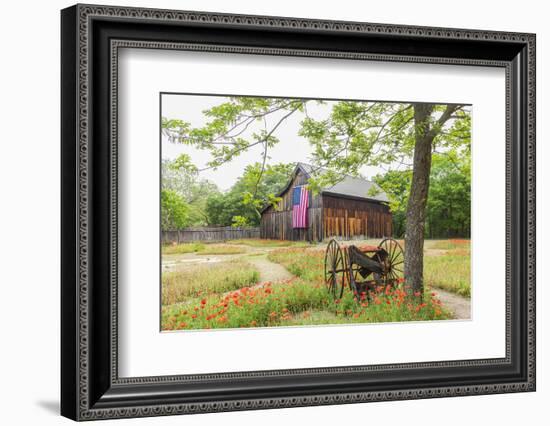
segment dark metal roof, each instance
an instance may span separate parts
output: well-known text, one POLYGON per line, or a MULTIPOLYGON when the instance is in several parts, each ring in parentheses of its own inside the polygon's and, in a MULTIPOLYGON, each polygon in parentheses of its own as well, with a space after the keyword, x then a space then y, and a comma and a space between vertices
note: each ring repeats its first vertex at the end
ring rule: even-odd
MULTIPOLYGON (((326 194, 341 195, 350 197, 367 199, 382 202, 390 202, 385 192, 374 183, 365 179, 350 176, 346 175, 341 181, 332 186, 328 187, 322 188, 321 192, 326 194), (377 190, 376 195, 372 195, 370 192, 372 187, 377 190)), ((297 167, 302 169, 309 177, 317 171, 323 171, 323 168, 316 168, 308 164, 302 163, 297 163, 297 167)))
MULTIPOLYGON (((367 180, 346 175, 341 181, 332 186, 320 189, 322 194, 374 201, 377 202, 390 202, 385 192, 373 182, 367 180), (374 195, 370 194, 370 190, 374 187, 379 191, 374 195)), ((288 183, 276 196, 280 196, 286 192, 291 185, 294 178, 300 169, 307 177, 311 177, 315 172, 324 170, 325 169, 315 167, 308 164, 298 162, 288 183)), ((263 212, 271 206, 267 205, 262 211, 263 212)))

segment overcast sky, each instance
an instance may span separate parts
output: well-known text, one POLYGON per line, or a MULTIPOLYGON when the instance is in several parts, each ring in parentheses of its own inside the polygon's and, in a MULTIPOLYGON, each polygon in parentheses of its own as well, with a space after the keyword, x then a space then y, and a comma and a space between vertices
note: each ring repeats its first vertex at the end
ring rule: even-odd
MULTIPOLYGON (((311 163, 311 147, 308 141, 297 134, 305 114, 298 112, 290 116, 274 133, 280 142, 268 151, 269 159, 267 164, 300 162, 311 163)), ((162 96, 162 116, 171 119, 180 119, 190 123, 192 127, 203 127, 208 119, 202 113, 203 111, 228 100, 226 97, 195 95, 166 94, 162 96)), ((257 145, 215 170, 210 169, 201 172, 199 176, 213 182, 222 190, 228 190, 242 174, 246 166, 262 160, 262 145, 257 145)), ((194 164, 200 169, 205 167, 210 158, 209 152, 200 150, 187 145, 170 142, 167 137, 162 135, 162 159, 173 159, 183 153, 189 154, 194 164)), ((308 104, 308 114, 313 118, 326 118, 334 102, 327 101, 325 105, 318 105, 312 102, 308 104)), ((361 172, 367 179, 384 170, 376 167, 362 167, 361 172)), ((279 117, 275 116, 270 119, 276 121, 279 117)))

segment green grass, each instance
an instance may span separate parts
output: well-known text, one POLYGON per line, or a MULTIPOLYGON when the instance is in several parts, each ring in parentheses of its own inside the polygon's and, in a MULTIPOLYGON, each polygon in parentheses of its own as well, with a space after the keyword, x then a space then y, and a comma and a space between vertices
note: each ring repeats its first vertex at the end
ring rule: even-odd
POLYGON ((200 254, 209 255, 222 255, 237 254, 241 254, 246 253, 246 249, 242 247, 224 244, 213 244, 211 245, 206 245, 205 248, 199 251, 200 254))
POLYGON ((240 239, 236 240, 232 240, 226 241, 230 244, 242 245, 259 248, 269 248, 292 247, 302 247, 309 246, 309 243, 300 241, 274 240, 272 239, 240 239))
POLYGON ((276 250, 268 254, 268 259, 273 262, 281 264, 290 272, 294 275, 308 281, 318 283, 324 282, 324 248, 306 250, 302 248, 289 248, 291 249, 276 250))
POLYGON ((241 260, 235 260, 208 265, 197 265, 187 270, 168 272, 162 272, 162 306, 187 302, 194 297, 198 297, 214 293, 221 293, 255 284, 259 278, 259 273, 254 267, 245 261, 241 260))
POLYGON ((470 240, 464 239, 451 239, 447 240, 433 240, 425 242, 426 248, 446 250, 464 249, 469 250, 470 248, 470 240))
POLYGON ((425 281, 429 286, 436 287, 467 297, 471 297, 471 262, 469 242, 463 243, 442 242, 436 246, 441 250, 445 250, 443 254, 431 255, 428 254, 424 256, 424 277, 425 281), (442 247, 450 247, 447 249, 442 247))
POLYGON ((164 255, 181 254, 194 253, 204 249, 205 245, 202 243, 182 243, 184 244, 166 245, 162 245, 162 254, 164 255))
POLYGON ((261 287, 241 289, 224 295, 214 294, 201 298, 194 298, 184 305, 165 306, 162 310, 162 330, 168 330, 284 326, 389 322, 445 319, 449 317, 448 312, 440 306, 439 301, 427 296, 424 303, 418 298, 406 296, 404 291, 400 289, 388 291, 382 288, 371 295, 370 299, 362 302, 355 301, 352 293, 347 291, 342 299, 334 300, 320 283, 315 284, 301 279, 293 279, 286 282, 261 287))
POLYGON ((190 243, 181 243, 183 244, 171 245, 164 245, 162 248, 162 255, 175 255, 180 254, 195 253, 207 255, 218 255, 241 254, 246 252, 246 248, 227 244, 220 244, 190 243))
POLYGON ((355 295, 346 288, 342 299, 335 300, 328 292, 323 281, 324 267, 324 248, 311 249, 292 247, 274 250, 268 254, 268 259, 284 266, 297 277, 285 281, 265 284, 261 286, 237 288, 233 291, 227 292, 227 287, 214 288, 212 284, 201 285, 197 288, 208 289, 198 294, 196 289, 174 300, 185 300, 185 303, 163 303, 162 314, 162 330, 284 326, 299 326, 310 325, 437 320, 450 318, 450 314, 431 293, 428 287, 423 299, 407 294, 404 283, 395 289, 380 287, 369 295, 355 295))

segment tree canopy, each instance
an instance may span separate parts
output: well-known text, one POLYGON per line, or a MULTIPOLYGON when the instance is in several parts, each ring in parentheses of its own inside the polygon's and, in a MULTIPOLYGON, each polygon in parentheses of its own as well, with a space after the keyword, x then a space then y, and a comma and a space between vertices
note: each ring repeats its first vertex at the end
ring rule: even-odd
MULTIPOLYGON (((177 196, 186 206, 186 221, 180 222, 178 226, 171 229, 179 229, 188 226, 204 226, 212 223, 208 216, 207 209, 207 200, 211 197, 221 194, 217 186, 213 183, 199 177, 197 172, 187 155, 183 154, 174 160, 163 160, 161 166, 161 189, 173 199, 177 196)), ((163 223, 171 223, 165 216, 167 214, 171 214, 168 209, 165 213, 164 204, 161 213, 163 223)))
POLYGON ((259 225, 262 210, 266 205, 278 203, 279 199, 276 195, 286 184, 294 167, 294 163, 267 165, 262 169, 261 163, 256 163, 246 167, 242 175, 228 192, 209 197, 206 210, 211 222, 219 225, 252 226, 259 225))
MULTIPOLYGON (((470 237, 471 184, 470 163, 470 155, 468 150, 460 154, 452 150, 444 154, 433 154, 428 199, 426 210, 426 221, 425 238, 433 238, 470 237)), ((372 178, 378 185, 388 195, 393 218, 393 229, 395 237, 403 237, 405 233, 405 221, 412 177, 412 168, 402 170, 391 170, 383 174, 376 175, 372 178)))
POLYGON ((161 230, 172 230, 184 228, 189 224, 189 206, 180 195, 173 191, 163 189, 161 192, 161 230))
MULTIPOLYGON (((447 155, 452 152, 459 155, 469 150, 470 138, 470 112, 468 106, 455 104, 337 101, 299 99, 249 97, 229 97, 226 101, 202 112, 208 121, 202 127, 194 128, 189 123, 179 119, 162 118, 162 131, 172 142, 186 144, 209 152, 211 158, 205 168, 217 168, 256 146, 262 147, 260 166, 251 174, 254 187, 252 191, 245 179, 242 183, 247 187, 242 194, 243 202, 257 212, 266 197, 259 189, 268 166, 269 152, 279 141, 276 130, 292 115, 301 115, 299 135, 307 140, 311 147, 311 160, 317 171, 307 183, 314 192, 325 186, 335 183, 346 175, 357 176, 363 166, 375 166, 393 170, 410 172, 410 182, 406 203, 405 220, 405 276, 416 291, 423 289, 423 248, 426 223, 433 154, 447 155)), ((448 183, 450 178, 440 170, 442 166, 437 159, 434 163, 434 178, 448 183)), ((435 199, 432 203, 433 210, 442 213, 442 208, 435 199)), ((448 221, 457 220, 457 213, 448 211, 448 221)), ((246 220, 246 216, 236 215, 238 223, 246 220)), ((435 198, 439 194, 436 189, 432 191, 435 198)), ((466 223, 465 216, 458 219, 466 223)))

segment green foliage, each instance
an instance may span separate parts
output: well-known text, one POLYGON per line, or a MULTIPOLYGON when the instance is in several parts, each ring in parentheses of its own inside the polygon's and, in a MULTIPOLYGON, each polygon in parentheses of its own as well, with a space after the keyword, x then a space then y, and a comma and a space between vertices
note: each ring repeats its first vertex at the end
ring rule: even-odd
MULTIPOLYGON (((432 164, 430 176, 430 183, 426 214, 426 238, 468 237, 470 234, 471 192, 471 163, 469 147, 459 149, 451 149, 443 153, 432 154, 432 164)), ((405 221, 412 176, 412 169, 393 170, 381 175, 377 175, 373 179, 386 193, 390 200, 390 207, 393 215, 394 235, 401 237, 405 232, 405 221)))
POLYGON ((390 201, 390 208, 392 212, 393 222, 393 232, 394 236, 402 237, 405 232, 405 225, 406 213, 412 177, 412 170, 393 170, 381 175, 373 176, 373 180, 384 190, 390 201))
POLYGON ((169 167, 173 170, 186 172, 187 174, 194 175, 197 173, 197 167, 192 163, 191 158, 188 154, 183 153, 178 156, 174 161, 169 164, 169 167))
POLYGON ((471 198, 471 164, 469 150, 465 150, 460 156, 454 149, 445 154, 433 155, 430 179, 430 186, 426 216, 426 234, 430 238, 469 237, 470 233, 471 198))
POLYGON ((279 141, 274 132, 284 120, 297 111, 303 111, 305 101, 298 99, 264 98, 256 97, 230 97, 228 101, 204 111, 204 115, 209 118, 209 122, 202 128, 193 128, 187 123, 180 120, 162 119, 162 130, 172 141, 195 146, 200 149, 208 150, 212 156, 208 166, 212 168, 216 168, 246 151, 255 145, 263 145, 265 153, 279 141), (269 130, 263 117, 278 115, 269 130), (247 131, 253 124, 257 127, 256 131, 247 131))
POLYGON ((280 125, 294 113, 302 116, 299 135, 307 139, 312 148, 312 162, 318 168, 309 181, 310 188, 315 194, 323 187, 333 185, 345 175, 358 176, 363 166, 385 166, 391 171, 375 179, 391 198, 391 207, 394 214, 396 235, 403 235, 412 174, 411 163, 419 134, 426 134, 432 141, 434 170, 431 176, 427 218, 427 232, 432 236, 466 235, 469 227, 469 165, 471 115, 468 107, 457 105, 430 105, 428 117, 420 123, 415 122, 416 104, 406 103, 342 101, 332 103, 330 108, 322 101, 295 99, 243 97, 232 97, 226 102, 202 112, 210 120, 201 128, 194 128, 182 121, 163 118, 163 132, 176 142, 190 145, 209 152, 212 158, 207 167, 215 168, 231 160, 257 145, 261 146, 263 160, 248 168, 231 190, 225 194, 215 194, 208 199, 206 209, 210 223, 229 225, 233 223, 258 224, 260 210, 267 204, 277 205, 275 195, 288 176, 287 169, 282 178, 267 165, 269 149, 279 142, 276 132, 280 125), (309 104, 323 112, 323 116, 307 114, 309 104), (269 181, 271 175, 278 185, 272 185, 269 181))
POLYGON ((204 226, 213 223, 209 220, 206 207, 208 197, 221 194, 216 185, 209 181, 198 177, 196 168, 192 163, 190 158, 187 154, 183 154, 174 160, 162 160, 162 180, 161 178, 162 189, 176 193, 188 204, 188 215, 187 226, 204 226))
MULTIPOLYGON (((358 176, 362 166, 389 165, 392 169, 411 160, 416 142, 415 135, 414 104, 404 103, 342 101, 334 103, 323 118, 314 118, 306 112, 309 105, 328 105, 322 101, 299 99, 231 97, 228 101, 203 112, 210 120, 203 128, 194 128, 182 121, 163 118, 163 132, 174 141, 209 151, 212 157, 207 166, 215 168, 231 160, 256 145, 262 145, 264 158, 258 171, 260 181, 264 178, 261 171, 266 163, 269 149, 279 142, 276 136, 276 130, 290 115, 298 113, 303 117, 299 135, 307 139, 313 149, 312 162, 319 167, 308 184, 315 193, 323 187, 333 185, 344 175, 358 176)), ((446 150, 469 146, 471 118, 469 110, 456 105, 452 114, 445 116, 447 105, 435 105, 423 126, 429 128, 434 136, 433 147, 446 150)), ((262 200, 254 196, 255 191, 251 191, 252 196, 248 195, 247 203, 258 209, 262 200)))
POLYGON ((189 215, 189 206, 176 192, 168 190, 161 190, 161 226, 162 230, 171 230, 184 228, 188 225, 189 215))
POLYGON ((294 164, 280 164, 268 165, 262 170, 263 165, 259 162, 246 167, 242 175, 226 194, 215 194, 206 199, 206 213, 212 224, 228 226, 257 226, 259 222, 261 209, 269 204, 275 205, 281 199, 275 195, 285 186, 294 167, 294 164))
POLYGON ((324 186, 331 183, 339 176, 346 174, 354 176, 358 175, 360 168, 366 165, 390 164, 412 154, 414 148, 413 107, 409 104, 404 104, 377 102, 364 102, 342 101, 335 104, 326 119, 318 120, 308 117, 302 121, 301 135, 309 141, 313 148, 313 159, 315 164, 321 165, 333 172, 332 176, 328 174, 317 177, 319 186, 324 186))
POLYGON ((232 225, 230 226, 237 227, 244 227, 249 226, 248 220, 246 217, 240 216, 234 216, 232 219, 232 225))

